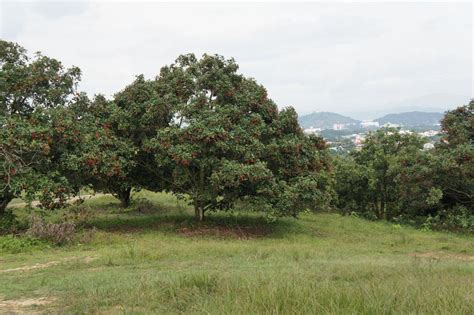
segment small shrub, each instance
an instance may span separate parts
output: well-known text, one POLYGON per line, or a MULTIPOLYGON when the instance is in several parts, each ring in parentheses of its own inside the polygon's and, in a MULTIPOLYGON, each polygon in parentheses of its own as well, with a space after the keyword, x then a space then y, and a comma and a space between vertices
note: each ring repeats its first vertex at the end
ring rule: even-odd
POLYGON ((474 215, 470 213, 466 207, 462 206, 453 207, 455 208, 440 211, 436 216, 429 216, 425 218, 421 225, 421 230, 433 230, 431 229, 444 230, 459 231, 474 232, 474 215))
POLYGON ((138 198, 133 201, 133 203, 131 207, 132 212, 136 212, 142 214, 154 214, 158 213, 163 209, 161 209, 151 202, 143 198, 138 198))
POLYGON ((65 222, 73 223, 77 226, 87 226, 88 222, 89 222, 93 219, 95 215, 95 211, 90 206, 82 205, 84 204, 80 204, 78 205, 72 206, 68 208, 68 211, 64 213, 63 220, 65 222))
POLYGON ((427 231, 431 231, 433 226, 433 221, 434 221, 432 216, 428 216, 420 226, 421 230, 427 232, 427 231))
POLYGON ((7 235, 0 238, 0 251, 6 252, 14 254, 22 252, 28 251, 36 247, 40 247, 46 245, 42 241, 32 237, 20 237, 12 235, 7 235))
POLYGON ((351 217, 359 218, 359 214, 357 212, 353 211, 351 211, 350 214, 351 217))
POLYGON ((0 235, 9 234, 13 234, 17 232, 20 228, 20 224, 11 210, 7 210, 0 218, 0 235))
POLYGON ((26 234, 33 237, 50 242, 56 245, 63 245, 69 243, 73 240, 76 229, 76 224, 69 222, 62 222, 58 223, 46 222, 41 218, 35 215, 31 220, 30 226, 26 234))

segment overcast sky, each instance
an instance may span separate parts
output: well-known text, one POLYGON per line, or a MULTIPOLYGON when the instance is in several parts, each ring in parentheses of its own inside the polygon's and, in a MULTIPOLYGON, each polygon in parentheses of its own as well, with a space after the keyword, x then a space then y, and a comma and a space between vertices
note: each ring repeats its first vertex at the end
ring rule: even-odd
POLYGON ((346 3, 228 4, 207 3, 181 4, 121 2, 7 2, 0 0, 1 19, 0 32, 1 38, 19 43, 31 52, 40 51, 69 65, 79 66, 84 73, 80 88, 91 94, 100 93, 111 95, 121 89, 140 73, 151 79, 158 73, 161 66, 171 63, 179 54, 193 52, 198 55, 205 53, 216 53, 235 58, 243 74, 255 78, 267 88, 270 96, 280 107, 294 106, 300 114, 316 111, 332 111, 343 113, 379 111, 391 104, 410 104, 412 99, 452 102, 465 98, 467 103, 473 92, 473 8, 471 3, 444 4, 422 3, 374 4, 346 3))

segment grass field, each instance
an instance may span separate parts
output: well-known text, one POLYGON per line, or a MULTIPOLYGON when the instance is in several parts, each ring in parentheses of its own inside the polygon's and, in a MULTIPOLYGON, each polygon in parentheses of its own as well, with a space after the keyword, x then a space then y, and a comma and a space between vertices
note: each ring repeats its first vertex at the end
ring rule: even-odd
MULTIPOLYGON (((326 213, 302 215, 300 219, 286 218, 270 224, 256 214, 212 214, 202 226, 193 222, 191 210, 168 195, 143 192, 140 196, 152 201, 151 205, 125 211, 117 209, 114 198, 103 196, 87 201, 98 213, 88 221, 96 230, 87 242, 56 248, 40 242, 18 253, 0 249, 0 313, 17 312, 125 314, 169 313, 228 314, 355 314, 474 314, 474 236, 435 232, 426 232, 407 227, 326 213)), ((6 235, 0 241, 6 242, 6 235)))

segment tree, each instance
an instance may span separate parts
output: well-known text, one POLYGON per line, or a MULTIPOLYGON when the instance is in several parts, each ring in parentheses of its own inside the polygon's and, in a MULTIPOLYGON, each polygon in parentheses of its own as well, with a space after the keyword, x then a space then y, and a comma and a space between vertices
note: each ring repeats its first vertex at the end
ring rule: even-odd
POLYGON ((54 162, 60 159, 60 150, 51 149, 57 144, 52 140, 55 136, 55 131, 52 127, 52 121, 53 111, 69 104, 76 95, 76 86, 80 78, 80 71, 77 67, 66 68, 57 60, 42 55, 38 52, 32 59, 27 55, 25 49, 14 43, 0 40, 0 123, 2 127, 0 134, 0 179, 0 216, 4 212, 7 205, 12 198, 19 195, 21 191, 26 191, 28 196, 36 195, 36 189, 41 186, 42 190, 39 195, 43 197, 46 206, 53 206, 54 202, 45 202, 56 199, 50 196, 62 197, 67 190, 63 185, 67 180, 59 171, 54 162))
POLYGON ((461 106, 451 111, 446 112, 441 124, 443 134, 441 143, 434 152, 436 157, 433 167, 434 177, 443 194, 442 202, 447 207, 451 208, 458 204, 467 207, 472 214, 474 214, 474 112, 474 99, 467 105, 461 106))
POLYGON ((474 144, 474 100, 471 100, 469 104, 464 106, 461 106, 451 111, 447 111, 441 122, 442 131, 444 134, 442 141, 447 145, 452 147, 461 144, 467 144, 465 143, 474 144))
POLYGON ((397 167, 392 170, 396 175, 400 193, 398 197, 400 206, 404 214, 410 217, 423 216, 437 217, 442 221, 448 219, 441 216, 445 215, 453 217, 459 215, 459 209, 464 209, 473 216, 474 212, 474 149, 473 145, 474 131, 474 120, 473 109, 474 101, 468 105, 462 106, 446 113, 442 121, 442 129, 443 133, 440 144, 436 145, 435 149, 429 151, 401 152, 398 156, 397 167))
POLYGON ((354 153, 347 159, 336 160, 335 175, 335 189, 338 195, 336 205, 343 210, 360 212, 379 219, 392 219, 396 217, 402 217, 411 219, 431 217, 439 221, 455 219, 465 225, 472 221, 474 210, 474 149, 472 140, 473 121, 472 103, 448 112, 442 122, 443 135, 441 143, 437 145, 434 150, 426 151, 422 150, 423 139, 415 135, 402 135, 396 130, 383 129, 369 135, 360 151, 354 153), (466 215, 471 217, 466 220, 466 215))
POLYGON ((237 73, 238 66, 233 59, 227 60, 220 56, 205 55, 198 61, 193 54, 179 56, 175 63, 162 68, 157 82, 160 98, 170 106, 174 114, 172 122, 168 127, 161 129, 153 140, 148 142, 149 148, 154 151, 160 168, 171 170, 173 182, 169 189, 176 193, 189 195, 195 208, 195 216, 202 221, 207 211, 231 209, 238 200, 258 201, 261 206, 279 215, 296 214, 302 205, 322 201, 327 178, 320 175, 328 170, 330 164, 324 159, 325 143, 319 138, 305 136, 298 125, 296 113, 290 108, 279 112, 275 103, 268 98, 264 87, 237 73), (295 187, 305 188, 299 193, 295 187))
POLYGON ((356 206, 356 210, 369 212, 379 219, 390 219, 399 214, 399 187, 396 180, 398 173, 396 172, 399 154, 413 154, 422 148, 422 139, 416 135, 406 134, 401 134, 398 130, 391 128, 389 129, 381 129, 368 135, 361 150, 357 151, 352 154, 354 162, 350 164, 346 164, 340 163, 335 174, 342 177, 335 180, 338 185, 336 189, 339 193, 339 201, 342 206, 356 206), (357 193, 352 192, 348 193, 352 184, 357 193))
POLYGON ((394 177, 394 184, 396 188, 395 202, 393 206, 395 215, 400 215, 411 218, 427 216, 435 214, 440 208, 440 191, 436 179, 437 175, 434 166, 436 162, 436 157, 432 152, 420 150, 416 147, 408 147, 402 149, 394 158, 390 167, 390 172, 394 177))
POLYGON ((371 208, 371 201, 372 199, 369 193, 369 171, 367 166, 356 163, 352 156, 342 156, 334 158, 334 186, 337 197, 334 201, 336 207, 341 210, 344 214, 348 214, 352 212, 365 213, 371 208))
POLYGON ((145 149, 144 144, 146 140, 154 137, 160 129, 168 125, 172 117, 166 104, 158 96, 155 81, 145 80, 141 74, 134 82, 115 95, 112 101, 100 95, 82 111, 86 113, 82 124, 87 124, 88 136, 83 142, 81 152, 78 158, 83 167, 82 171, 86 177, 85 182, 90 183, 95 190, 111 193, 121 201, 122 207, 128 207, 131 201, 130 196, 133 188, 138 189, 142 187, 156 191, 164 190, 165 179, 170 176, 165 174, 165 170, 157 166, 153 154, 145 149))

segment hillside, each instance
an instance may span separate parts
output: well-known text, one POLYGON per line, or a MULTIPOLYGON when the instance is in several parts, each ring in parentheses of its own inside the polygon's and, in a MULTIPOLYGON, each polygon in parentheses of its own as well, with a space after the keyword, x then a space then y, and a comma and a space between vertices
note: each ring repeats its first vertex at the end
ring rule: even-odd
POLYGON ((421 126, 438 125, 443 116, 443 113, 433 112, 428 112, 414 111, 412 112, 408 112, 393 114, 389 114, 374 120, 374 121, 379 122, 380 125, 387 123, 397 124, 405 126, 421 126))
MULTIPOLYGON (((416 230, 410 227, 381 222, 371 222, 354 217, 328 213, 304 214, 298 219, 284 218, 270 224, 261 214, 237 213, 230 215, 221 213, 209 215, 207 223, 193 224, 193 211, 186 202, 177 200, 171 195, 142 191, 134 197, 146 198, 147 202, 126 210, 119 210, 117 201, 111 196, 100 196, 87 201, 86 205, 93 210, 78 241, 65 247, 53 247, 26 239, 15 239, 10 236, 0 236, 0 314, 40 314, 44 313, 91 314, 302 314, 404 314, 414 312, 425 314, 472 314, 471 302, 474 289, 473 238, 466 235, 416 230)), ((24 209, 15 208, 15 212, 26 213, 24 209)))
POLYGON ((329 112, 316 112, 311 114, 301 116, 299 119, 300 125, 304 128, 308 128, 312 127, 325 129, 326 128, 332 128, 334 124, 358 124, 361 122, 352 118, 335 113, 329 112))

